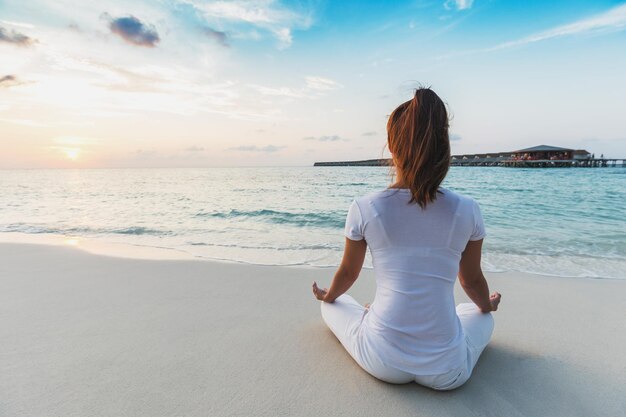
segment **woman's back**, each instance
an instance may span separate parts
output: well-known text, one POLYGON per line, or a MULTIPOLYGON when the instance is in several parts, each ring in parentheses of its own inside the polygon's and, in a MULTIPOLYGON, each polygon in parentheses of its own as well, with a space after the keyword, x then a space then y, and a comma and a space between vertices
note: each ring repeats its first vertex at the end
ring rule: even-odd
POLYGON ((453 288, 458 272, 462 252, 469 240, 478 240, 484 238, 484 227, 478 206, 473 200, 442 188, 436 200, 423 209, 415 203, 409 203, 410 193, 408 189, 388 189, 356 199, 350 208, 346 225, 346 237, 352 240, 365 239, 371 252, 376 276, 377 289, 375 299, 363 322, 362 336, 366 342, 379 345, 382 338, 389 346, 385 360, 393 366, 404 371, 423 375, 443 372, 458 366, 463 362, 465 353, 462 329, 455 311, 453 288))
POLYGON ((387 144, 393 161, 394 183, 389 189, 359 198, 350 207, 345 230, 346 242, 343 258, 329 288, 320 289, 314 281, 312 288, 315 297, 322 301, 321 310, 325 322, 360 366, 379 379, 395 383, 415 382, 438 389, 455 389, 468 379, 493 330, 493 318, 489 312, 497 310, 501 295, 496 292, 491 295, 480 265, 484 228, 478 205, 472 200, 440 187, 450 166, 449 122, 445 104, 430 88, 416 89, 414 98, 399 105, 390 115, 387 124, 387 144), (368 246, 372 255, 377 285, 375 299, 370 308, 366 309, 346 293, 359 276, 368 246), (466 293, 474 303, 462 303, 455 307, 453 289, 457 274, 466 293))

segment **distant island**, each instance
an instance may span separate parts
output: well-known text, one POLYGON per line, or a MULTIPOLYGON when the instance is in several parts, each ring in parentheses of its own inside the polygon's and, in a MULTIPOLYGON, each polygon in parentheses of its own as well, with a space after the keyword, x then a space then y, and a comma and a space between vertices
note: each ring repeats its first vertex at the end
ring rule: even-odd
POLYGON ((326 162, 315 162, 313 166, 388 166, 392 165, 391 159, 368 159, 370 160, 350 161, 326 162))
MULTIPOLYGON (((565 148, 546 145, 541 145, 509 152, 500 152, 477 154, 451 155, 450 166, 493 166, 536 168, 561 167, 592 167, 625 166, 623 159, 605 159, 602 154, 599 158, 585 150, 565 148)), ((313 166, 392 166, 392 159, 371 159, 367 160, 326 162, 315 162, 313 166)))

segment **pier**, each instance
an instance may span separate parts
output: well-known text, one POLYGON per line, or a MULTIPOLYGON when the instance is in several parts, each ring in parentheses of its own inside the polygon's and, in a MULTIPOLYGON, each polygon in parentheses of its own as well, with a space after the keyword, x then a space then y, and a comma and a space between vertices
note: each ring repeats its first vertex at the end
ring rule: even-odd
POLYGON ((585 168, 614 167, 626 167, 626 159, 599 159, 577 160, 546 160, 542 159, 538 160, 490 159, 486 157, 466 160, 456 161, 451 161, 451 166, 495 166, 519 168, 572 168, 576 167, 585 168))

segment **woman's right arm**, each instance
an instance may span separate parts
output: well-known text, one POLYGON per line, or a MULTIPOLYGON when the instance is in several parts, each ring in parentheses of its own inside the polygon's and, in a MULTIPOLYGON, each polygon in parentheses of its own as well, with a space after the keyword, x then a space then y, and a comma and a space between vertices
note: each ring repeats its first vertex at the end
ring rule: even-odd
POLYGON ((325 302, 332 303, 341 295, 343 294, 351 287, 358 277, 363 265, 367 249, 367 245, 364 239, 356 241, 346 238, 346 242, 345 249, 342 261, 331 283, 330 289, 320 289, 314 281, 313 284, 313 292, 317 299, 325 302))
POLYGON ((459 276, 461 285, 468 296, 484 313, 497 310, 501 295, 496 292, 490 295, 488 285, 481 268, 481 263, 482 239, 475 241, 469 241, 462 255, 460 263, 459 276))

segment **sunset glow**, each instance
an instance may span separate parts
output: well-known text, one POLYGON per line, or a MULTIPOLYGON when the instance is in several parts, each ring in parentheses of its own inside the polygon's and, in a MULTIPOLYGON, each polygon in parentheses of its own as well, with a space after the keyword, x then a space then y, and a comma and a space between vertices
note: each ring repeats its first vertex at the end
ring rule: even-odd
POLYGON ((80 154, 80 151, 81 150, 73 148, 75 149, 65 149, 64 152, 68 159, 73 160, 79 159, 78 158, 80 154))

